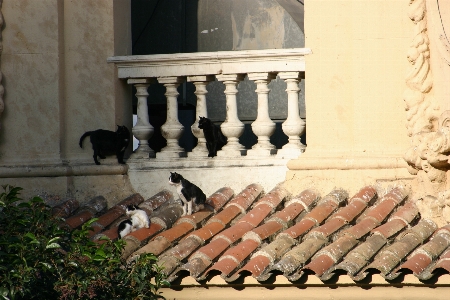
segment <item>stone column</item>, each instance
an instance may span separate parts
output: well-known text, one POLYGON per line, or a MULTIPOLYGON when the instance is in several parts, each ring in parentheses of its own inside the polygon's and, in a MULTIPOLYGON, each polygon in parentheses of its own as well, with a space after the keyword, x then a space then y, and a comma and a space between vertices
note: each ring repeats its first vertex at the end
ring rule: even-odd
POLYGON ((166 122, 161 127, 161 132, 163 136, 167 141, 167 146, 162 149, 161 152, 157 153, 157 158, 171 158, 186 157, 186 153, 184 149, 179 146, 178 141, 185 129, 178 119, 178 106, 177 97, 179 94, 177 90, 178 85, 185 81, 185 77, 160 77, 157 81, 166 87, 167 109, 167 115, 166 122))
POLYGON ((274 145, 270 143, 270 137, 275 131, 275 123, 271 120, 269 116, 268 95, 270 91, 268 87, 268 83, 277 76, 275 73, 249 73, 248 78, 255 81, 257 87, 256 91, 258 98, 257 117, 255 121, 251 124, 253 133, 257 136, 258 142, 251 149, 247 151, 247 156, 270 156, 271 154, 275 154, 276 150, 274 145))
POLYGON ((227 143, 221 150, 217 152, 217 157, 240 157, 241 155, 245 155, 245 149, 243 145, 239 143, 239 137, 244 133, 244 124, 239 120, 237 112, 237 101, 236 94, 238 93, 237 84, 244 79, 244 74, 222 74, 215 77, 224 83, 226 87, 224 92, 226 96, 226 112, 227 112, 225 121, 221 125, 221 130, 225 137, 227 137, 227 143))
POLYGON ((193 134, 198 140, 197 146, 193 149, 189 156, 198 157, 208 157, 208 151, 206 145, 206 140, 204 137, 203 130, 198 127, 199 117, 208 117, 207 112, 206 96, 207 92, 206 87, 209 82, 214 80, 214 76, 205 75, 207 76, 192 76, 188 77, 188 81, 194 83, 196 90, 194 93, 197 97, 196 112, 196 119, 194 123, 191 128, 193 134))
POLYGON ((138 147, 131 156, 131 159, 139 159, 144 158, 155 157, 155 151, 149 147, 148 141, 153 135, 154 131, 154 127, 149 123, 148 108, 147 100, 148 94, 147 90, 150 84, 156 80, 148 79, 128 79, 128 84, 134 84, 137 90, 136 95, 138 101, 137 106, 137 122, 132 131, 133 135, 139 140, 139 145, 138 147))
POLYGON ((287 84, 286 92, 288 93, 288 116, 286 120, 282 125, 283 132, 289 137, 288 143, 281 148, 277 153, 277 157, 287 157, 294 158, 304 151, 305 146, 300 141, 300 136, 305 132, 305 122, 300 118, 298 100, 300 88, 299 89, 298 84, 301 79, 300 72, 281 72, 277 74, 282 79, 284 79, 287 84))

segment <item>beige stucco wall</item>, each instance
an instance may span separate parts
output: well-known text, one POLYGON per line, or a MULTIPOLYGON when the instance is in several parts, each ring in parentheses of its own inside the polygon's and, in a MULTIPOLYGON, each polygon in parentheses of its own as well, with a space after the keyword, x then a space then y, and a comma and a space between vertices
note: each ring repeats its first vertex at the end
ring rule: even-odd
POLYGON ((343 1, 305 1, 305 46, 311 49, 313 53, 305 58, 307 67, 305 93, 307 116, 307 149, 303 156, 287 164, 290 170, 287 175, 287 180, 297 180, 296 187, 300 180, 308 176, 327 180, 327 188, 337 185, 356 190, 363 184, 382 179, 388 181, 401 178, 410 178, 402 157, 410 142, 405 125, 405 109, 402 95, 406 87, 405 78, 408 67, 406 52, 411 41, 413 24, 407 14, 409 0, 377 1, 343 1))
MULTIPOLYGON (((72 1, 56 0, 3 0, 2 11, 4 18, 3 39, 3 52, 1 58, 1 69, 3 76, 5 110, 1 117, 2 127, 0 133, 0 184, 21 185, 32 194, 36 191, 47 189, 61 195, 68 193, 76 194, 83 198, 84 185, 76 185, 80 180, 71 177, 72 168, 76 168, 76 176, 92 175, 91 181, 104 183, 105 188, 113 188, 116 181, 121 182, 126 168, 111 172, 107 166, 93 168, 92 150, 88 139, 83 150, 78 145, 79 137, 86 131, 100 128, 114 130, 117 123, 132 127, 132 107, 129 98, 131 90, 125 83, 117 79, 115 65, 107 64, 106 57, 131 54, 130 0, 103 1, 91 0, 72 1), (94 177, 112 173, 114 176, 104 176, 105 181, 94 177)), ((112 158, 110 164, 117 164, 112 158)), ((102 183, 98 188, 102 191, 102 183)))

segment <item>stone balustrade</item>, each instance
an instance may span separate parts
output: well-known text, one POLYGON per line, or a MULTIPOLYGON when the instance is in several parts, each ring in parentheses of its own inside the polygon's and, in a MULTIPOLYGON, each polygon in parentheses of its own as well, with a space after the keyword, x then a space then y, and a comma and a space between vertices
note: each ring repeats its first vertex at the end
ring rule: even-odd
POLYGON ((305 55, 311 53, 310 49, 304 48, 280 49, 167 54, 152 55, 118 56, 108 58, 108 62, 113 63, 117 66, 119 79, 126 79, 128 84, 135 85, 137 101, 137 122, 132 132, 139 141, 139 145, 131 159, 155 158, 168 159, 188 157, 207 157, 206 143, 202 130, 198 129, 198 116, 208 117, 206 98, 208 84, 216 79, 225 85, 226 109, 226 117, 220 128, 227 139, 227 143, 217 154, 217 158, 238 158, 245 156, 256 158, 289 158, 296 157, 306 148, 300 141, 300 137, 305 131, 305 122, 300 117, 298 102, 299 92, 299 83, 305 74, 305 55), (244 123, 239 119, 237 109, 237 86, 246 76, 256 84, 257 106, 257 117, 251 125, 252 131, 257 137, 257 143, 250 149, 246 150, 239 140, 244 131, 244 123), (177 88, 182 82, 192 82, 195 87, 195 94, 197 98, 196 120, 191 129, 193 134, 198 140, 197 146, 189 153, 180 147, 178 141, 186 128, 178 121, 177 88), (289 139, 288 143, 279 150, 270 142, 270 136, 275 132, 275 124, 269 117, 268 96, 270 92, 268 85, 277 76, 287 83, 288 115, 281 127, 289 139), (167 111, 167 118, 161 129, 162 135, 167 141, 167 146, 157 153, 149 147, 148 141, 155 131, 149 121, 147 100, 148 96, 147 87, 157 83, 164 85, 166 89, 167 111))

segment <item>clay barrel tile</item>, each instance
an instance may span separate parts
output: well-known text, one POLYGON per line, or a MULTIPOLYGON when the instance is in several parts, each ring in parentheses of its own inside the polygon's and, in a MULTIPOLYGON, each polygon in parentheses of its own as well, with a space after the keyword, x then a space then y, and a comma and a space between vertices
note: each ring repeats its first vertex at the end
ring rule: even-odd
POLYGON ((212 212, 199 211, 189 216, 185 216, 179 219, 172 228, 168 229, 154 237, 153 240, 148 242, 148 244, 139 249, 130 256, 133 257, 137 256, 143 253, 152 253, 156 255, 160 254, 164 251, 171 246, 174 241, 177 240, 189 232, 195 229, 196 223, 200 223, 203 219, 208 217, 212 212))
POLYGON ((116 204, 114 207, 117 207, 123 210, 124 214, 125 213, 126 207, 133 204, 136 205, 138 205, 144 201, 144 198, 138 193, 134 193, 136 194, 133 194, 116 204))
POLYGON ((246 265, 236 272, 238 275, 246 271, 251 272, 254 277, 259 277, 273 262, 277 260, 293 246, 295 242, 290 236, 286 235, 281 236, 279 235, 276 240, 256 252, 246 264, 246 265))
POLYGON ((135 251, 131 256, 135 257, 133 256, 139 255, 145 253, 152 253, 156 255, 159 255, 169 247, 171 246, 171 241, 167 240, 164 236, 157 236, 157 237, 146 245, 135 251))
POLYGON ((336 209, 347 199, 348 195, 344 190, 337 189, 332 191, 322 199, 319 202, 314 209, 305 216, 300 222, 289 228, 283 231, 281 234, 287 234, 294 238, 296 238, 304 234, 313 227, 317 226, 321 223, 336 209))
POLYGON ((182 208, 180 205, 176 204, 170 204, 162 207, 158 210, 153 213, 150 219, 150 222, 154 223, 158 223, 165 229, 170 228, 182 214, 182 208))
POLYGON ((350 199, 348 204, 333 215, 331 218, 336 218, 343 219, 347 222, 351 221, 365 209, 368 205, 371 202, 375 199, 377 194, 375 189, 371 186, 367 186, 363 188, 350 199))
POLYGON ((335 269, 341 269, 346 271, 353 278, 359 278, 356 280, 362 280, 366 275, 366 273, 356 274, 365 267, 374 255, 385 245, 387 241, 385 237, 380 235, 373 235, 368 237, 365 242, 359 245, 347 254, 342 262, 335 267, 335 269))
MULTIPOLYGON (((169 275, 178 267, 182 260, 191 254, 196 249, 201 245, 201 241, 193 236, 189 238, 183 239, 179 244, 174 247, 169 249, 160 256, 158 263, 159 266, 164 266, 164 271, 163 269, 164 274, 169 275)), ((169 277, 168 280, 173 279, 176 277, 169 277)))
POLYGON ((92 211, 88 210, 84 210, 79 213, 67 219, 66 219, 65 223, 71 228, 74 229, 80 226, 86 222, 94 217, 95 215, 92 211))
MULTIPOLYGON (((378 222, 369 216, 367 214, 364 219, 354 226, 343 232, 343 233, 339 239, 331 245, 320 251, 318 254, 325 252, 335 262, 339 260, 352 248, 357 244, 357 240, 371 230, 378 222), (341 245, 335 245, 336 244, 343 244, 341 245)), ((417 208, 414 204, 410 203, 399 209, 390 219, 385 225, 388 224, 393 234, 404 228, 410 222, 414 219, 418 212, 417 208)), ((342 266, 336 267, 332 267, 328 259, 328 265, 324 262, 320 263, 319 262, 324 259, 324 255, 322 255, 313 259, 311 269, 315 271, 316 275, 321 276, 321 280, 328 280, 333 276, 333 272, 337 269, 343 269, 342 266), (313 265, 320 265, 320 267, 313 265)), ((310 266, 309 265, 304 267, 306 268, 310 266)))
POLYGON ((262 186, 258 184, 250 184, 234 198, 230 201, 229 201, 225 207, 226 208, 232 205, 235 205, 245 210, 251 205, 262 192, 263 190, 262 186))
POLYGON ((118 238, 118 228, 116 227, 112 227, 114 228, 110 228, 107 230, 103 231, 100 233, 93 236, 92 239, 94 241, 102 243, 101 237, 106 237, 112 240, 114 240, 118 238))
POLYGON ((327 270, 336 263, 335 262, 330 256, 325 255, 321 255, 318 259, 313 260, 307 265, 303 267, 304 271, 306 269, 313 271, 316 276, 320 277, 327 270))
POLYGON ((282 271, 288 279, 296 280, 301 277, 301 273, 295 272, 296 270, 300 268, 321 248, 325 245, 326 241, 325 239, 320 239, 310 238, 293 248, 284 255, 279 262, 274 265, 273 269, 276 270, 282 271))
POLYGON ((149 227, 150 228, 142 228, 123 237, 124 242, 125 240, 125 245, 121 255, 121 259, 125 260, 135 251, 141 246, 141 242, 149 235, 154 234, 162 230, 163 228, 160 224, 152 223, 151 223, 149 227))
POLYGON ((182 240, 192 237, 190 236, 196 236, 194 237, 198 238, 204 242, 208 240, 214 236, 216 234, 221 231, 225 228, 225 224, 224 224, 220 222, 212 222, 207 224, 201 228, 191 233, 182 240))
POLYGON ((102 215, 93 223, 92 224, 92 229, 89 233, 89 237, 91 237, 103 230, 109 225, 112 223, 124 213, 121 208, 116 207, 110 208, 107 212, 102 215))
POLYGON ((228 241, 224 239, 217 239, 212 241, 207 245, 201 248, 192 255, 189 259, 189 260, 193 259, 199 255, 202 256, 207 256, 209 260, 212 260, 217 257, 230 245, 228 241))
POLYGON ((150 215, 152 212, 163 204, 172 199, 173 199, 173 195, 170 191, 166 190, 164 190, 154 195, 140 204, 139 207, 144 210, 150 215))
POLYGON ((379 253, 374 260, 365 270, 374 269, 380 271, 383 276, 389 278, 394 278, 396 275, 389 276, 388 274, 414 249, 431 235, 435 231, 436 227, 435 223, 430 220, 423 219, 415 226, 396 239, 398 240, 379 253))
POLYGON ((225 252, 221 258, 220 257, 219 262, 223 257, 230 256, 234 258, 238 261, 241 262, 256 249, 259 245, 259 243, 253 240, 249 239, 240 243, 235 247, 231 248, 225 252))
POLYGON ((399 269, 408 269, 412 271, 417 276, 421 274, 445 249, 450 246, 450 233, 447 225, 446 227, 443 227, 437 230, 430 241, 419 248, 413 252, 410 256, 407 261, 400 266, 399 269))
POLYGON ((227 187, 223 187, 214 193, 209 197, 207 198, 206 203, 207 203, 213 207, 215 212, 219 211, 233 196, 234 192, 231 188, 227 187))
MULTIPOLYGON (((177 224, 173 227, 159 234, 154 239, 154 241, 157 237, 161 236, 164 237, 166 241, 172 242, 178 239, 190 231, 194 229, 193 225, 191 223, 187 222, 183 222, 177 224)), ((152 241, 148 242, 151 243, 152 241)))
POLYGON ((274 208, 264 203, 260 204, 255 207, 245 215, 237 222, 241 223, 247 223, 254 227, 258 226, 272 210, 274 208))
MULTIPOLYGON (((262 240, 263 240, 271 236, 283 228, 281 223, 274 221, 270 221, 258 227, 251 231, 254 233, 262 240)), ((250 235, 244 235, 242 239, 246 239, 250 235)))
POLYGON ((287 194, 287 193, 282 187, 277 187, 261 198, 255 205, 256 206, 244 216, 234 225, 224 231, 219 235, 215 236, 211 242, 200 249, 189 259, 189 263, 183 267, 190 271, 193 276, 197 276, 207 268, 215 258, 219 256, 224 251, 234 242, 241 238, 244 234, 255 227, 264 220, 270 212, 278 206, 287 194), (207 262, 205 259, 198 260, 199 256, 208 258, 207 262))
POLYGON ((216 222, 224 224, 224 225, 230 223, 234 218, 240 214, 241 214, 241 210, 236 206, 229 206, 225 208, 220 212, 214 216, 209 219, 206 224, 207 225, 210 223, 214 223, 216 222))
MULTIPOLYGON (((295 244, 294 238, 300 237, 302 235, 322 221, 327 217, 341 204, 347 199, 348 195, 346 191, 337 189, 332 191, 321 200, 319 202, 316 207, 303 218, 300 222, 277 235, 276 240, 255 253, 245 266, 236 272, 237 275, 247 271, 251 272, 254 277, 267 279, 263 273, 272 265, 274 261, 279 259, 284 254, 295 244)), ((306 205, 314 204, 318 197, 318 193, 313 190, 305 190, 297 197, 306 205)), ((287 203, 285 210, 288 210, 290 206, 295 202, 295 198, 287 203)))
POLYGON ((268 266, 272 264, 272 261, 267 256, 259 255, 258 256, 249 261, 245 266, 235 273, 240 275, 246 272, 250 272, 254 278, 259 278, 266 269, 267 267, 268 266))
POLYGON ((436 270, 438 269, 442 269, 448 272, 450 272, 450 249, 447 249, 439 258, 434 266, 430 269, 430 273, 432 273, 436 270))
POLYGON ((279 211, 272 215, 269 221, 273 219, 277 219, 281 220, 286 223, 292 221, 296 217, 304 210, 304 206, 302 204, 298 203, 292 203, 291 205, 287 206, 281 211, 279 211))
POLYGON ((246 222, 238 222, 238 223, 230 227, 214 237, 213 240, 220 239, 224 239, 230 242, 228 244, 233 243, 241 238, 246 233, 254 228, 252 225, 246 222))
POLYGON ((78 213, 66 219, 66 223, 72 228, 76 228, 86 222, 105 209, 107 205, 106 199, 102 196, 97 196, 92 199, 82 207, 78 213))
POLYGON ((57 205, 52 208, 52 212, 53 216, 61 218, 67 218, 73 214, 79 207, 79 201, 73 198, 69 199, 68 199, 62 203, 57 205))

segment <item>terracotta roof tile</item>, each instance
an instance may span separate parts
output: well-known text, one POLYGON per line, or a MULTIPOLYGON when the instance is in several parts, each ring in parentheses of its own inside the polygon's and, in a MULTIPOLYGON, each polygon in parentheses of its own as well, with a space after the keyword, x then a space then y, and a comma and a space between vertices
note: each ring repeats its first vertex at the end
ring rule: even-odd
POLYGON ((189 216, 181 217, 182 207, 179 199, 173 199, 171 193, 166 190, 145 201, 136 193, 106 211, 106 200, 100 196, 81 208, 77 207, 76 201, 67 201, 53 208, 54 213, 65 218, 66 223, 72 228, 76 228, 91 218, 100 217, 94 225, 94 240, 104 236, 117 239, 117 225, 126 217, 124 213, 126 204, 136 203, 149 214, 151 222, 150 228, 143 228, 123 237, 126 245, 121 257, 129 261, 138 255, 149 252, 159 256, 159 261, 170 282, 190 275, 198 281, 208 280, 218 274, 228 282, 237 282, 238 278, 251 275, 259 281, 264 281, 281 272, 288 280, 295 282, 305 274, 314 274, 325 282, 344 273, 356 282, 363 280, 372 280, 370 274, 379 273, 387 280, 402 280, 402 274, 413 273, 419 280, 426 280, 444 273, 450 273, 450 224, 437 230, 435 223, 421 218, 413 199, 408 199, 408 189, 398 186, 378 198, 373 186, 365 186, 347 202, 348 193, 342 189, 334 190, 319 201, 319 193, 307 189, 292 199, 280 185, 264 196, 261 185, 251 184, 232 199, 234 192, 228 188, 222 188, 207 199, 209 206, 189 216))
POLYGON ((302 268, 315 253, 329 241, 330 236, 344 225, 356 218, 376 196, 376 191, 372 186, 363 188, 349 200, 349 204, 338 211, 329 218, 326 223, 310 231, 305 237, 303 242, 292 249, 284 255, 274 268, 283 272, 285 276, 291 280, 298 280, 304 273, 302 268))
POLYGON ((436 229, 436 224, 430 220, 423 219, 415 226, 398 237, 394 243, 383 250, 376 256, 374 260, 365 270, 374 269, 378 270, 384 278, 395 279, 399 274, 390 272, 404 260, 407 255, 419 245, 423 243, 436 229))
MULTIPOLYGON (((386 244, 389 238, 404 228, 418 216, 418 208, 412 203, 407 203, 396 212, 392 216, 387 223, 378 227, 371 231, 372 235, 367 238, 366 241, 360 244, 346 255, 343 261, 332 268, 322 276, 322 279, 326 280, 330 278, 335 270, 345 270, 351 276, 358 280, 364 279, 365 273, 358 276, 355 274, 364 268, 379 249, 380 249, 386 244)), ((370 219, 370 215, 365 216, 370 219)), ((351 232, 351 227, 348 231, 351 232)), ((382 205, 384 201, 379 204, 382 205)))
POLYGON ((431 272, 424 272, 427 267, 447 249, 450 245, 450 225, 447 225, 439 229, 438 229, 429 242, 420 247, 413 252, 410 256, 405 263, 402 264, 396 272, 402 269, 408 269, 412 271, 416 276, 422 279, 429 279, 431 276, 431 272))
POLYGON ((96 215, 107 208, 107 200, 102 196, 97 196, 92 199, 85 205, 75 214, 65 220, 68 225, 72 228, 76 228, 91 219, 96 215))
POLYGON ((207 245, 206 245, 193 254, 187 263, 182 267, 191 273, 191 276, 198 277, 210 264, 216 258, 232 244, 242 237, 247 232, 253 229, 265 219, 281 202, 287 195, 287 191, 280 187, 276 187, 270 192, 261 198, 248 213, 244 216, 232 226, 219 234, 207 245))
POLYGON ((293 219, 305 209, 308 209, 318 198, 318 193, 311 190, 305 190, 295 198, 288 202, 283 210, 275 214, 264 224, 245 234, 242 239, 242 242, 226 251, 219 259, 217 263, 208 270, 206 274, 212 270, 217 270, 222 272, 221 276, 225 278, 243 262, 261 243, 265 239, 276 233, 284 227, 289 221, 293 219))
POLYGON ((120 202, 111 208, 104 214, 99 217, 97 221, 92 224, 92 230, 89 234, 91 237, 103 230, 109 225, 114 222, 117 218, 124 214, 127 206, 133 204, 137 205, 144 201, 143 197, 139 194, 133 194, 120 202))
POLYGON ((164 253, 160 256, 159 264, 165 267, 163 271, 168 275, 173 273, 175 271, 171 278, 176 277, 176 270, 183 259, 184 259, 205 242, 222 230, 227 226, 229 222, 247 209, 262 192, 262 186, 255 184, 251 184, 228 203, 223 210, 214 216, 201 228, 191 233, 183 239, 175 246, 164 253))
MULTIPOLYGON (((270 275, 270 269, 276 261, 294 245, 297 243, 295 239, 302 236, 312 228, 318 225, 345 201, 348 195, 344 190, 334 190, 322 199, 313 210, 306 214, 302 220, 298 223, 280 233, 273 242, 256 252, 248 262, 237 273, 235 277, 242 273, 249 272, 255 277, 262 280, 266 280, 270 275)), ((313 200, 317 197, 314 193, 308 194, 313 200)))

